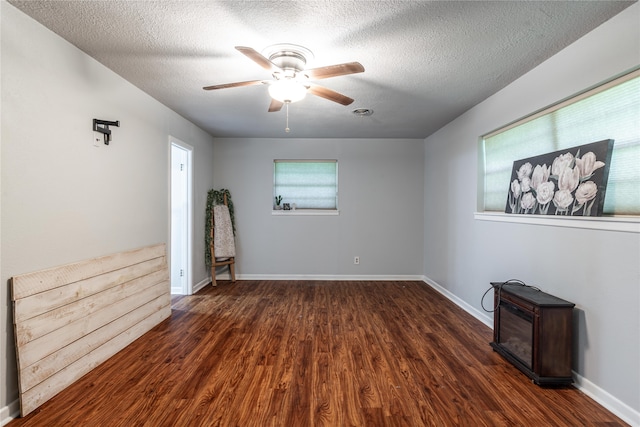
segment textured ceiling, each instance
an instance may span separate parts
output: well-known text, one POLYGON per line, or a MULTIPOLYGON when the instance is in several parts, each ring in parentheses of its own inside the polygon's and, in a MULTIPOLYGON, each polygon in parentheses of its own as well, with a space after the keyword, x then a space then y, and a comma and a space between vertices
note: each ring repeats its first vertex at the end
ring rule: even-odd
POLYGON ((633 3, 629 1, 324 1, 77 1, 8 0, 14 5, 167 106, 218 137, 424 138, 633 3), (315 54, 307 66, 314 67, 357 61, 365 67, 364 73, 325 79, 317 83, 356 99, 352 105, 344 106, 312 95, 290 106, 289 114, 291 133, 284 133, 286 111, 267 113, 270 99, 265 85, 205 91, 202 86, 240 81, 272 78, 270 74, 236 50, 233 46, 248 46, 260 51, 274 43, 290 43, 304 46, 315 54), (369 108, 375 111, 371 117, 357 117, 350 112, 356 108, 369 108))

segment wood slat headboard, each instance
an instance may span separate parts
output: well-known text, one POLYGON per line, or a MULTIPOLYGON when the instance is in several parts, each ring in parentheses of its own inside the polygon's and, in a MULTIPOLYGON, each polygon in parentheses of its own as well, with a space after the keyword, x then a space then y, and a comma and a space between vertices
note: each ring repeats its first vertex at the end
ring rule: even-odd
POLYGON ((21 415, 25 416, 58 393, 171 315, 171 301, 169 276, 164 243, 13 277, 12 294, 20 396, 21 415))

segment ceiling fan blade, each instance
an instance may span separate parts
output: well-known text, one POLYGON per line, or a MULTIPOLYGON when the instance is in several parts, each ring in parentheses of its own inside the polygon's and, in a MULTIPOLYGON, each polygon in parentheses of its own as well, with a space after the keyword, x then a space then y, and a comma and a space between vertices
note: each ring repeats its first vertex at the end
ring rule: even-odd
POLYGON ((349 105, 355 101, 353 99, 337 92, 322 86, 311 84, 308 90, 308 93, 336 102, 343 105, 349 105))
POLYGON ((358 62, 351 62, 349 63, 339 64, 335 65, 316 68, 305 70, 304 69, 303 74, 307 75, 311 79, 320 79, 364 72, 364 67, 358 62))
POLYGON ((261 84, 265 83, 264 82, 263 80, 252 80, 254 81, 249 81, 230 83, 217 85, 207 86, 203 87, 204 90, 212 90, 237 87, 251 86, 261 84))
POLYGON ((235 48, 246 56, 265 69, 271 72, 282 71, 282 69, 254 49, 249 47, 237 46, 235 48))
POLYGON ((268 112, 275 112, 280 111, 284 103, 274 99, 271 99, 271 102, 269 107, 268 112))

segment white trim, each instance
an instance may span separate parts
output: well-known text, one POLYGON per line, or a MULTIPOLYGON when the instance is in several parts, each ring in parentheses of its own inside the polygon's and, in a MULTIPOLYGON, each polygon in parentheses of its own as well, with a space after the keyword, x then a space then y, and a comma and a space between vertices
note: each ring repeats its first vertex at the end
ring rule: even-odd
POLYGON ((338 163, 338 159, 274 159, 274 163, 334 163, 338 163))
MULTIPOLYGON (((287 274, 247 274, 243 275, 236 275, 238 280, 307 280, 330 281, 421 281, 423 276, 419 275, 324 275, 302 274, 297 275, 287 274)), ((228 276, 227 278, 222 280, 229 280, 228 276)))
MULTIPOLYGON (((572 370, 572 374, 574 381, 574 387, 582 392, 612 413, 624 421, 632 426, 640 426, 640 412, 632 408, 605 390, 599 387, 576 372, 572 370)), ((482 322, 493 330, 493 319, 462 300, 434 281, 423 275, 423 281, 437 291, 463 309, 468 313, 482 322)))
POLYGON ((425 283, 444 296, 452 302, 457 305, 471 315, 493 330, 493 318, 490 316, 478 310, 443 287, 436 282, 432 280, 425 276, 423 276, 422 279, 425 283))
MULTIPOLYGON (((186 248, 187 252, 186 281, 186 289, 180 290, 183 295, 191 295, 193 291, 192 277, 193 273, 193 262, 194 220, 194 188, 193 181, 194 177, 193 164, 194 147, 170 135, 168 136, 169 148, 169 170, 169 204, 168 208, 169 222, 169 241, 173 244, 171 241, 172 210, 171 187, 172 172, 171 168, 172 154, 172 147, 175 146, 185 150, 187 155, 187 191, 188 195, 187 206, 187 215, 189 220, 187 226, 187 239, 186 248)), ((169 246, 168 255, 170 269, 171 267, 171 246, 169 246)))
POLYGON ((640 233, 640 217, 631 216, 627 217, 620 216, 612 217, 575 217, 535 215, 526 215, 510 214, 495 212, 475 212, 474 219, 479 220, 527 224, 563 227, 622 232, 640 233))
POLYGON ((339 210, 332 210, 310 209, 295 209, 293 210, 272 210, 272 215, 275 216, 334 216, 339 215, 339 210))
POLYGON ((5 407, 0 408, 0 426, 4 426, 14 419, 19 417, 20 413, 20 402, 18 398, 5 407))
POLYGON ((195 294, 206 286, 211 283, 211 279, 209 276, 199 282, 193 286, 192 290, 192 294, 195 294))
POLYGON ((606 391, 580 375, 573 370, 574 387, 582 392, 630 425, 633 426, 640 426, 640 411, 635 410, 606 391))

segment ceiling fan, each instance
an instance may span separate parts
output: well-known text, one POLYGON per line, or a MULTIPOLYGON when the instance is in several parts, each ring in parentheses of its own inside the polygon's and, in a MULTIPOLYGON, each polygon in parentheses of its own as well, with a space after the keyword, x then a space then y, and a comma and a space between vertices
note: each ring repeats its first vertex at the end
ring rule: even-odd
POLYGON ((264 84, 269 85, 269 93, 272 99, 268 111, 273 112, 280 111, 283 105, 302 100, 307 92, 343 105, 350 105, 354 100, 349 97, 327 88, 310 82, 310 80, 316 80, 364 72, 364 68, 359 62, 352 62, 310 69, 304 69, 308 58, 312 57, 312 52, 301 46, 286 44, 278 44, 268 48, 268 58, 250 47, 236 46, 237 50, 262 67, 272 73, 273 80, 256 80, 215 85, 202 87, 206 90, 212 90, 264 84))

